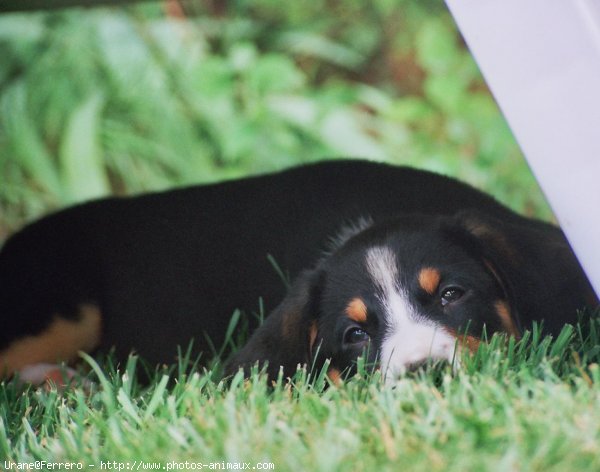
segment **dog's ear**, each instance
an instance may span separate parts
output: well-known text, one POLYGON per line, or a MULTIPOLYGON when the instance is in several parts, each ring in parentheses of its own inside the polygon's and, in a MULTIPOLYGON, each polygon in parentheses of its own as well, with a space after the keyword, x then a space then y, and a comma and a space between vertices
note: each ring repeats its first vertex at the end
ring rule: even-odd
POLYGON ((454 221, 462 234, 460 240, 467 250, 476 256, 483 264, 488 272, 496 281, 504 295, 504 299, 497 309, 504 330, 519 339, 522 334, 524 323, 520 314, 522 307, 518 295, 519 276, 518 266, 520 262, 519 249, 513 244, 504 222, 472 211, 458 213, 454 221))
POLYGON ((503 219, 493 217, 472 211, 458 213, 454 220, 470 236, 473 249, 477 251, 492 274, 497 280, 504 291, 509 305, 510 318, 518 332, 531 327, 532 322, 544 320, 544 326, 548 333, 557 334, 565 323, 575 323, 577 319, 577 310, 591 304, 597 304, 597 300, 591 287, 564 235, 560 229, 546 223, 518 217, 503 219))
POLYGON ((264 322, 252 335, 246 345, 229 360, 225 369, 226 376, 234 374, 242 367, 247 374, 251 367, 258 363, 260 367, 267 365, 267 374, 270 379, 276 379, 280 369, 283 368, 284 376, 292 376, 296 370, 298 365, 308 364, 313 354, 317 335, 317 326, 318 304, 320 289, 320 272, 316 269, 303 273, 296 279, 284 300, 269 314, 264 322))

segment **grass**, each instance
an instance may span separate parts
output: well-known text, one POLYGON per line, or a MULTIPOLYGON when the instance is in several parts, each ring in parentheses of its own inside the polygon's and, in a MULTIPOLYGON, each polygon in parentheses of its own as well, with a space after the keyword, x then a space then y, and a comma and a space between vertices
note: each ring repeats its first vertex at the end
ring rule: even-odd
POLYGON ((588 333, 568 325, 556 339, 542 338, 537 329, 518 342, 496 336, 471 356, 464 356, 460 370, 439 364, 403 377, 391 388, 382 384, 380 374, 360 368, 357 375, 338 386, 332 385, 323 372, 298 371, 291 384, 279 381, 270 389, 258 370, 247 381, 237 374, 229 383, 219 380, 218 369, 191 372, 182 361, 170 374, 160 369, 148 386, 140 385, 136 379, 137 359, 132 356, 126 366, 105 370, 89 357, 85 359, 92 369, 86 376, 96 384, 91 390, 78 385, 63 392, 41 388, 21 387, 14 381, 0 383, 0 456, 17 463, 37 461, 79 461, 86 470, 99 470, 102 461, 118 461, 132 466, 135 461, 172 467, 173 461, 184 463, 222 463, 274 464, 275 470, 426 470, 430 471, 499 470, 547 471, 594 470, 600 469, 600 324, 596 319, 588 333))

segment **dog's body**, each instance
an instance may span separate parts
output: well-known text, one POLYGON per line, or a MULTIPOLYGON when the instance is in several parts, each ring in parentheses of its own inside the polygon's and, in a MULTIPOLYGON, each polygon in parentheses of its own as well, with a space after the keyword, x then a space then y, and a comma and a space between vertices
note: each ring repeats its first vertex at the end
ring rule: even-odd
MULTIPOLYGON (((463 232, 450 231, 468 254, 469 243, 497 246, 494 257, 510 259, 514 270, 496 266, 484 271, 488 256, 473 265, 488 274, 488 303, 504 302, 503 315, 487 322, 495 330, 515 331, 543 317, 551 333, 575 319, 575 310, 586 304, 591 290, 561 232, 550 225, 519 216, 486 195, 454 180, 422 171, 356 161, 333 161, 260 177, 122 199, 114 198, 91 202, 56 213, 31 224, 8 240, 0 253, 0 361, 5 375, 32 363, 74 359, 78 351, 114 347, 119 358, 134 350, 152 363, 173 362, 177 345, 186 346, 194 337, 196 351, 209 351, 208 336, 216 347, 221 345, 233 310, 258 311, 260 296, 269 310, 284 298, 286 287, 268 260, 268 254, 295 280, 304 269, 320 268, 300 277, 285 300, 231 364, 232 368, 262 360, 291 369, 305 360, 318 335, 326 351, 325 319, 302 318, 311 297, 299 294, 305 286, 320 287, 313 274, 339 271, 340 254, 350 250, 352 262, 345 273, 354 270, 370 275, 370 282, 359 277, 344 281, 334 290, 318 288, 335 305, 335 296, 342 293, 346 304, 356 298, 355 322, 366 328, 362 313, 372 311, 367 306, 388 297, 387 305, 412 283, 401 288, 387 279, 410 265, 417 281, 423 269, 434 271, 420 276, 424 292, 436 293, 444 277, 439 266, 444 257, 461 258, 455 253, 444 255, 440 226, 468 228, 463 232), (292 318, 281 318, 292 300, 303 305, 292 318), (503 284, 525 284, 518 287, 518 301, 512 300, 503 284), (400 236, 408 230, 413 247, 406 253, 400 236), (411 264, 390 256, 389 251, 403 253, 411 264), (384 261, 394 259, 394 270, 386 273, 384 261), (300 352, 294 344, 299 335, 304 340, 300 352), (336 247, 331 250, 331 239, 340 234, 336 247), (377 292, 368 303, 368 287, 377 292), (394 231, 399 242, 391 244, 389 238, 394 231), (425 264, 426 254, 440 254, 425 264), (422 264, 411 260, 420 255, 422 264), (329 248, 333 254, 322 258, 329 248), (382 243, 373 245, 370 238, 382 243)), ((395 336, 379 327, 375 337, 381 340, 395 336)), ((472 325, 481 328, 475 305, 472 325)), ((338 361, 340 369, 350 361, 338 361)), ((452 326, 456 332, 465 326, 452 326)))

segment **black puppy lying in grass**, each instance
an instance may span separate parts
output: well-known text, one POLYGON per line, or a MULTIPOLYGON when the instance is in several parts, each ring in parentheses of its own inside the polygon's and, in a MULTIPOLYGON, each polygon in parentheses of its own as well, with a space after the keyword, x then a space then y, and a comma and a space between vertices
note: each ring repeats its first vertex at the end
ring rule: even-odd
MULTIPOLYGON (((548 224, 519 216, 483 193, 454 180, 417 170, 357 161, 335 161, 237 181, 127 198, 109 198, 73 207, 34 222, 8 240, 0 253, 0 369, 4 376, 30 371, 37 364, 76 360, 78 352, 114 349, 119 359, 134 350, 151 363, 171 363, 177 345, 187 345, 192 337, 199 353, 222 343, 234 309, 255 310, 261 296, 269 309, 280 303, 228 364, 227 372, 267 362, 269 376, 276 376, 281 367, 290 376, 299 364, 319 365, 330 358, 332 377, 352 367, 356 358, 368 348, 369 361, 379 361, 384 376, 389 379, 429 359, 453 359, 456 347, 476 350, 484 326, 487 333, 504 332, 517 337, 535 321, 543 321, 547 332, 556 333, 567 323, 575 323, 578 309, 598 302, 561 231, 548 224), (267 255, 271 255, 294 281, 287 294, 267 255)), ((43 378, 45 370, 32 370, 43 378)))

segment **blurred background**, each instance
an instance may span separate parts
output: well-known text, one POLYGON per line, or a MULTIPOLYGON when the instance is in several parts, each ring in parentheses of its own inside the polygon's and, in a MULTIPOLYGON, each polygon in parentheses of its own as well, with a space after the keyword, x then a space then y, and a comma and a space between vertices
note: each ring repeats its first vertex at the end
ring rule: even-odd
POLYGON ((107 7, 62 9, 49 12, 7 13, 0 15, 0 242, 30 219, 74 203, 111 194, 124 195, 257 174, 324 159, 346 157, 365 158, 428 169, 460 178, 490 193, 517 211, 549 220, 552 216, 507 126, 461 38, 442 0, 276 0, 182 1, 172 0, 107 7))

